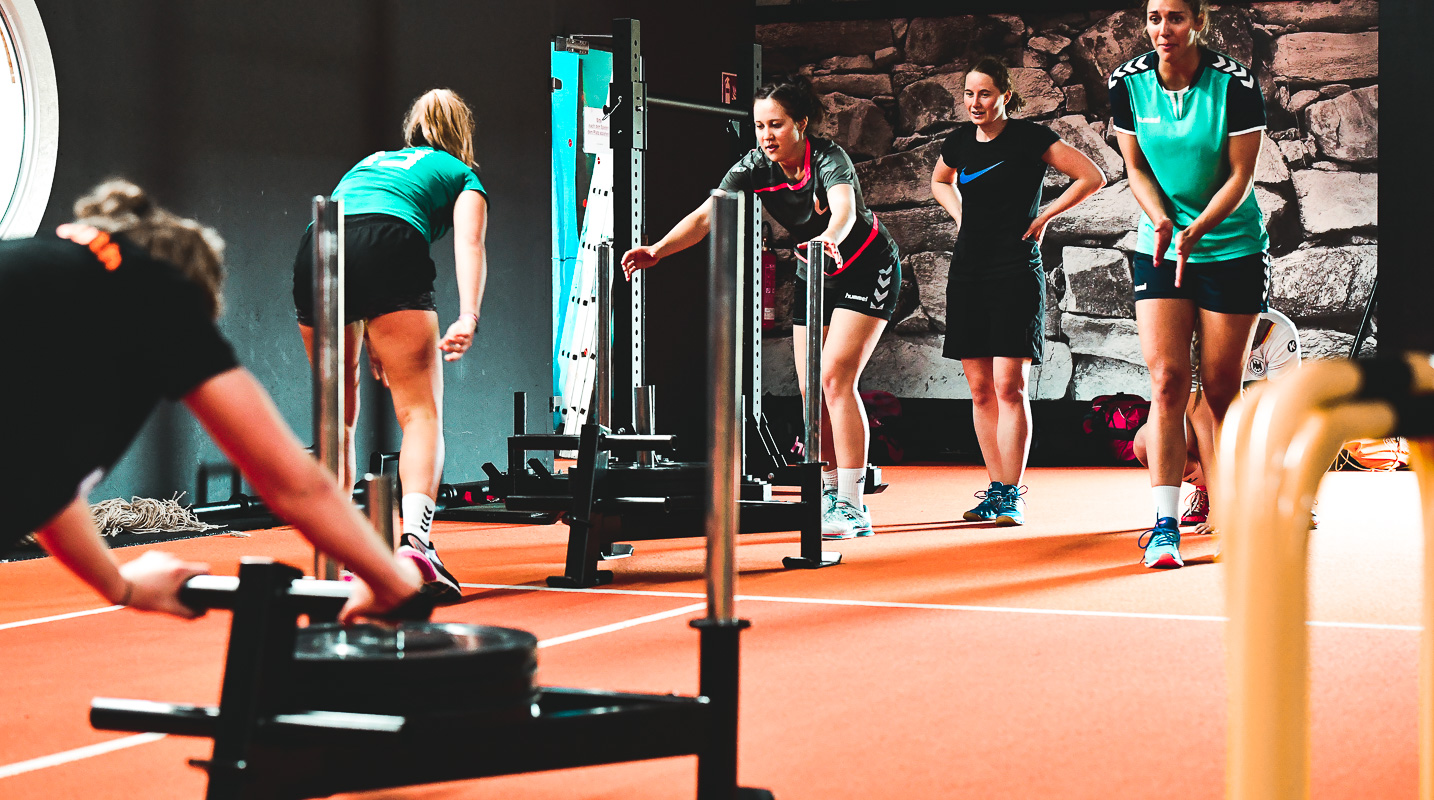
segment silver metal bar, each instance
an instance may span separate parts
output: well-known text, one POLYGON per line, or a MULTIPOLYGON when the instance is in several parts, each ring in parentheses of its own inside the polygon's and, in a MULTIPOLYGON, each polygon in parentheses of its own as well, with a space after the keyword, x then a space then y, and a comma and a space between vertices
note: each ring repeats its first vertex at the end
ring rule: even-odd
POLYGON ((744 110, 734 106, 726 106, 652 96, 648 94, 647 102, 650 107, 657 107, 711 114, 737 120, 744 120, 750 117, 750 109, 744 110))
MULTIPOLYGON (((645 385, 645 270, 634 271, 629 281, 630 293, 631 336, 630 341, 630 385, 635 388, 645 385)), ((630 167, 630 177, 633 185, 629 237, 633 248, 644 244, 645 220, 645 151, 633 149, 630 167)))
POLYGON ((763 259, 763 237, 761 203, 760 199, 753 197, 751 201, 749 258, 752 266, 749 274, 751 281, 749 305, 749 340, 746 344, 750 360, 751 380, 746 392, 747 410, 752 418, 760 421, 763 417, 762 399, 764 270, 763 259))
MULTIPOLYGON (((751 358, 751 377, 746 412, 759 423, 764 419, 762 381, 763 315, 763 266, 762 259, 763 241, 762 202, 753 193, 749 198, 750 203, 749 222, 751 232, 752 300, 751 340, 748 345, 751 358)), ((747 77, 751 82, 750 87, 753 97, 761 87, 763 71, 762 46, 754 43, 751 73, 747 77)), ((754 120, 747 125, 747 133, 755 138, 754 120)), ((744 454, 748 452, 744 446, 744 454)))
POLYGON ((596 416, 598 423, 608 430, 612 430, 611 410, 612 390, 611 374, 612 314, 613 247, 610 241, 600 242, 598 250, 597 295, 596 302, 598 315, 595 372, 596 416))
MULTIPOLYGON (((640 435, 652 435, 656 434, 655 413, 655 386, 648 385, 644 386, 634 386, 633 395, 633 404, 634 426, 635 432, 640 435)), ((651 451, 638 451, 637 456, 637 463, 644 466, 652 466, 655 462, 655 454, 651 451)))
MULTIPOLYGON (((314 330, 312 340, 313 411, 314 447, 320 463, 342 482, 345 457, 343 442, 343 423, 345 416, 342 376, 344 359, 343 346, 344 312, 343 227, 343 201, 338 198, 315 196, 313 202, 314 330)), ((321 579, 337 580, 341 565, 315 549, 314 576, 321 579)))
POLYGON ((804 452, 807 463, 819 461, 821 456, 820 450, 823 395, 821 374, 823 321, 823 288, 827 259, 822 240, 812 240, 807 247, 808 266, 807 270, 806 327, 807 339, 805 371, 805 425, 804 452))
POLYGON ((735 544, 739 521, 738 496, 740 449, 737 396, 741 390, 737 342, 739 269, 741 253, 739 231, 744 194, 712 191, 712 222, 709 233, 709 295, 711 299, 708 338, 708 384, 711 401, 708 464, 710 486, 706 516, 708 621, 722 624, 734 622, 735 544))
POLYGON ((393 482, 388 475, 376 475, 369 473, 364 476, 363 481, 365 489, 366 511, 369 520, 375 530, 382 545, 390 551, 395 551, 397 547, 396 533, 402 529, 396 522, 398 511, 395 504, 393 482))

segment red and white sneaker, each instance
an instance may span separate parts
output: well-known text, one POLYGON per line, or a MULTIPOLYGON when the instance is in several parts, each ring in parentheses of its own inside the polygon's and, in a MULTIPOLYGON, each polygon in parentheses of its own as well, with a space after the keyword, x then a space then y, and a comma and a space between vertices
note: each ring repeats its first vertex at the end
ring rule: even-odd
POLYGON ((1187 506, 1180 519, 1180 525, 1196 525, 1208 522, 1209 510, 1209 499, 1206 487, 1197 486, 1188 498, 1187 506))

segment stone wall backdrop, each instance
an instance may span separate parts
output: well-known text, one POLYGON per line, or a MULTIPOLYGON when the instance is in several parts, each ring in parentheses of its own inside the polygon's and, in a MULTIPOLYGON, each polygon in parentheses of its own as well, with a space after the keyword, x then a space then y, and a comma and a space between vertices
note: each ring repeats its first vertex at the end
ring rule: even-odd
MULTIPOLYGON (((944 134, 967 119, 961 95, 968 66, 987 53, 1004 58, 1027 105, 1018 115, 1048 125, 1105 171, 1107 187, 1049 225, 1042 248, 1047 276, 1046 363, 1033 371, 1032 398, 1085 400, 1118 390, 1149 396, 1148 374, 1140 356, 1133 313, 1130 261, 1139 213, 1112 130, 1105 78, 1115 66, 1151 48, 1138 11, 1117 11, 767 24, 756 27, 768 72, 799 71, 809 75, 830 116, 817 134, 835 139, 853 156, 867 202, 888 225, 902 251, 904 274, 901 304, 862 381, 863 390, 887 390, 902 398, 970 398, 960 365, 940 356, 945 324, 945 284, 954 232, 948 217, 930 195, 929 180, 944 134)), ((1254 187, 1270 230, 1274 263, 1271 305, 1296 321, 1306 358, 1347 356, 1376 276, 1378 149, 1378 5, 1376 0, 1332 2, 1255 2, 1246 7, 1214 7, 1210 44, 1257 70, 1266 100, 1268 124, 1254 187)), ((787 311, 794 273, 790 235, 775 225, 772 245, 779 257, 778 328, 768 332, 763 388, 776 395, 797 394, 787 311)), ((1045 184, 1047 202, 1066 187, 1065 176, 1051 169, 1045 184)))

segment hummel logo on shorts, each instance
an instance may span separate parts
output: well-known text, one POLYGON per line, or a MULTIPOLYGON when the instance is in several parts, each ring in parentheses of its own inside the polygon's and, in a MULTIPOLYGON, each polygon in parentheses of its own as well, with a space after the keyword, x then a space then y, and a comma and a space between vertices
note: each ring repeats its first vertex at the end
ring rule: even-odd
POLYGON ((1142 291, 1146 290, 1148 284, 1141 284, 1135 287, 1135 291, 1142 291))
POLYGON ((845 293, 845 299, 851 300, 864 301, 868 301, 868 297, 864 296, 859 296, 849 293, 845 293))

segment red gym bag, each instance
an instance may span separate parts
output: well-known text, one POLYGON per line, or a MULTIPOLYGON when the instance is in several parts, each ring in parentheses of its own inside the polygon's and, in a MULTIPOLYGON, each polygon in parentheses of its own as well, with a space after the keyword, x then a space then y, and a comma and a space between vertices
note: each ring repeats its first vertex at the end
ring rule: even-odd
POLYGON ((1102 449, 1119 463, 1136 463, 1133 442, 1136 432, 1147 420, 1150 414, 1150 402, 1136 395, 1121 393, 1119 394, 1098 396, 1092 402, 1092 406, 1084 420, 1083 429, 1101 442, 1102 449))

